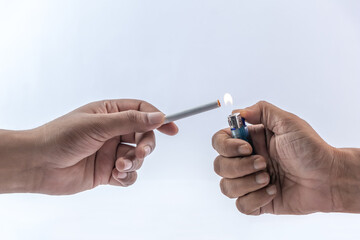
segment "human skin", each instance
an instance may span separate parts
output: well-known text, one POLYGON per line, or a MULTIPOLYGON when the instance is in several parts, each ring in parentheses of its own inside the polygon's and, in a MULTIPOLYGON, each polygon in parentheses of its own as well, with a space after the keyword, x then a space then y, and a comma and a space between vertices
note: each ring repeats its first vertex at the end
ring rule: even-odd
POLYGON ((360 213, 360 149, 342 149, 333 147, 326 143, 307 122, 295 115, 282 110, 266 102, 262 101, 250 107, 242 110, 235 110, 250 123, 249 130, 253 147, 248 143, 239 139, 232 139, 229 128, 221 130, 214 135, 212 141, 214 149, 219 153, 214 162, 214 171, 223 178, 220 183, 222 193, 231 198, 236 198, 236 205, 239 211, 248 215, 258 215, 266 213, 275 214, 306 214, 318 212, 339 212, 360 213))
POLYGON ((150 104, 139 100, 124 99, 94 102, 79 108, 55 120, 33 130, 19 131, 0 130, 0 193, 21 193, 26 192, 56 195, 71 194, 94 188, 99 185, 106 184, 118 186, 128 186, 134 183, 137 177, 136 171, 140 168, 145 157, 149 155, 155 148, 155 136, 153 130, 157 129, 161 132, 168 135, 175 135, 178 131, 177 126, 173 123, 163 125, 164 119, 164 114, 150 104))

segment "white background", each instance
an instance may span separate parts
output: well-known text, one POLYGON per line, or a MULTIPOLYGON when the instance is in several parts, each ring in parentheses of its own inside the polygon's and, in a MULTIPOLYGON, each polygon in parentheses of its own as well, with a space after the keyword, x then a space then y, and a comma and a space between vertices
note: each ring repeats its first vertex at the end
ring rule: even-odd
MULTIPOLYGON (((231 92, 235 99, 235 107, 245 107, 261 100, 267 100, 306 119, 327 142, 338 147, 360 147, 360 94, 360 1, 308 0, 297 1, 189 0, 154 0, 84 1, 64 0, 52 1, 0 0, 0 129, 29 129, 40 125, 91 101, 113 98, 138 98, 147 100, 168 113, 221 98, 225 92, 231 92)), ((0 195, 0 239, 266 239, 354 239, 360 237, 359 228, 360 216, 348 214, 316 214, 305 216, 272 216, 248 217, 237 212, 234 202, 221 194, 218 184, 219 180, 211 168, 216 154, 210 143, 212 134, 227 125, 226 119, 229 109, 221 109, 179 121, 180 132, 175 138, 157 134, 158 143, 156 151, 148 158, 140 172, 137 183, 129 188, 120 188, 104 186, 79 194, 61 197, 30 194, 16 194, 0 195)))

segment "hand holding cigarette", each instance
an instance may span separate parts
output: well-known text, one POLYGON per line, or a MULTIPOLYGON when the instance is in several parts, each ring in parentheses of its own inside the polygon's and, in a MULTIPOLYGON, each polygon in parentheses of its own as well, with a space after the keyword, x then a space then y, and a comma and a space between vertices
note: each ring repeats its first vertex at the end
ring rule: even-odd
POLYGON ((168 135, 175 135, 178 130, 174 123, 164 124, 164 114, 147 102, 136 100, 128 99, 124 100, 114 100, 95 102, 82 107, 43 126, 29 131, 10 131, 0 130, 0 193, 11 192, 29 192, 62 195, 63 194, 71 194, 90 189, 102 184, 108 184, 118 186, 128 186, 134 183, 137 177, 136 171, 140 168, 145 157, 149 155, 155 148, 155 136, 153 130, 157 129, 161 132, 168 135))
POLYGON ((230 129, 226 128, 216 133, 213 137, 213 146, 220 155, 214 161, 215 172, 222 177, 220 184, 222 193, 231 198, 236 198, 236 206, 240 212, 251 215, 257 215, 265 213, 278 214, 307 214, 317 212, 345 212, 360 213, 360 173, 360 149, 338 149, 330 146, 314 131, 308 123, 296 116, 280 109, 266 102, 261 102, 243 110, 235 110, 250 123, 255 125, 248 126, 248 130, 251 137, 253 147, 246 141, 232 138, 230 129))

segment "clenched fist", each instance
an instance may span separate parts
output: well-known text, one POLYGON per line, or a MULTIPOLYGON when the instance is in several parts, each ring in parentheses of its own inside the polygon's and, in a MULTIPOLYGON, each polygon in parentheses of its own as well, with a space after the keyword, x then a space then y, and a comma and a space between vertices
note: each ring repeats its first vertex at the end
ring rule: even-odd
POLYGON ((252 146, 245 141, 231 138, 230 129, 219 130, 213 137, 213 146, 219 155, 214 162, 215 172, 222 177, 220 184, 222 192, 228 197, 237 199, 236 206, 240 212, 251 215, 257 215, 265 213, 280 214, 305 214, 317 212, 360 212, 360 149, 337 149, 327 144, 314 130, 308 123, 295 115, 280 109, 266 102, 260 102, 248 108, 234 111, 239 112, 247 121, 254 125, 249 126, 249 131, 252 141, 252 146))

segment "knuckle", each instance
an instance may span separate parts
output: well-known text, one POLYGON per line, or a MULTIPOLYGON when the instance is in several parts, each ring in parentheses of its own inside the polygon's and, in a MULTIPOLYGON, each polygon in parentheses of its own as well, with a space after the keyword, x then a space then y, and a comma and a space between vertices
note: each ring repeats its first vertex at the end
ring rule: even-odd
POLYGON ((231 198, 231 191, 230 187, 231 189, 230 183, 228 179, 223 178, 220 182, 220 188, 222 193, 226 196, 230 198, 231 198))
POLYGON ((110 100, 103 100, 102 102, 102 106, 103 105, 106 112, 106 113, 110 113, 115 111, 114 109, 114 105, 112 101, 110 100))
POLYGON ((238 157, 232 159, 231 164, 228 165, 225 171, 233 177, 242 177, 248 174, 249 170, 250 172, 247 162, 248 162, 247 158, 242 158, 238 157))
POLYGON ((221 173, 221 162, 220 162, 222 157, 220 155, 216 157, 214 161, 214 168, 215 174, 216 172, 219 176, 221 173))
POLYGON ((214 171, 219 175, 223 177, 229 178, 242 177, 243 175, 244 170, 243 161, 237 161, 241 159, 242 158, 228 158, 221 155, 217 156, 214 162, 214 171))
POLYGON ((114 120, 110 117, 106 116, 107 117, 102 117, 97 114, 95 114, 88 117, 83 116, 79 115, 77 120, 78 120, 83 124, 82 127, 80 123, 78 126, 76 122, 71 123, 73 124, 73 129, 77 127, 79 127, 84 130, 88 131, 94 134, 93 137, 97 137, 95 138, 103 141, 108 140, 111 135, 111 128, 109 127, 109 123, 110 123, 114 120))
POLYGON ((139 115, 137 111, 133 110, 129 110, 125 113, 127 114, 127 119, 131 122, 137 122, 141 119, 139 119, 139 115))
POLYGON ((120 108, 118 104, 119 103, 118 100, 105 99, 94 103, 97 107, 96 108, 97 111, 101 113, 111 113, 120 112, 120 108))
POLYGON ((154 106, 149 103, 143 100, 136 99, 137 102, 138 100, 138 105, 140 110, 148 106, 149 106, 153 107, 154 106))
POLYGON ((228 145, 224 143, 226 142, 218 142, 217 145, 217 150, 219 153, 220 154, 225 157, 230 157, 231 155, 230 153, 232 149, 230 149, 230 146, 226 146, 228 145))
POLYGON ((212 140, 212 145, 215 150, 220 154, 227 157, 227 156, 231 156, 231 154, 233 151, 228 145, 228 137, 227 139, 224 135, 224 130, 221 130, 219 131, 213 135, 212 140))
POLYGON ((257 104, 262 107, 264 107, 270 104, 266 101, 262 100, 260 102, 259 100, 257 104))
POLYGON ((219 132, 215 133, 212 137, 212 145, 215 150, 216 150, 217 136, 219 132))

